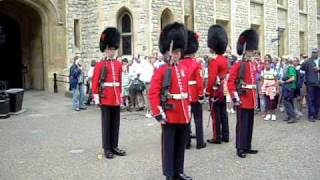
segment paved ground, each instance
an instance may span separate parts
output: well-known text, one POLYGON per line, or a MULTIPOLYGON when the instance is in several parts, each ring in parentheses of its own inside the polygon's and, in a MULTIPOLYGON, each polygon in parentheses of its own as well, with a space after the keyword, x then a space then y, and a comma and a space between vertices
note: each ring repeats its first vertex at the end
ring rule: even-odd
MULTIPOLYGON (((140 113, 122 113, 120 147, 127 150, 128 156, 115 158, 114 160, 98 159, 97 155, 101 152, 101 142, 99 112, 97 108, 91 106, 87 111, 75 112, 70 110, 70 99, 54 94, 48 94, 44 92, 26 92, 24 102, 24 107, 27 111, 23 114, 7 119, 0 120, 0 180, 72 179, 123 180, 153 180, 164 179, 161 173, 160 140, 160 127, 153 119, 147 119, 140 113)), ((186 154, 185 172, 196 180, 231 179, 242 179, 246 180, 251 179, 306 179, 315 180, 320 178, 320 121, 313 123, 303 120, 295 124, 289 125, 280 120, 275 122, 264 122, 258 115, 255 124, 253 146, 260 151, 258 155, 252 155, 245 159, 239 159, 235 154, 234 139, 235 118, 233 114, 230 118, 231 134, 231 143, 219 145, 210 145, 205 149, 201 150, 191 149, 186 154)), ((210 128, 206 128, 208 114, 205 111, 205 137, 209 139, 211 132, 210 128)))

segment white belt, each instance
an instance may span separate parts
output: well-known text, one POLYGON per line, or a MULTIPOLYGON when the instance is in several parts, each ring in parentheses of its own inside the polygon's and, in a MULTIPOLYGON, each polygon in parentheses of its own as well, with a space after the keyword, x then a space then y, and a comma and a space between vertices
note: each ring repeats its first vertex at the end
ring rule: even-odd
POLYGON ((104 87, 116 87, 120 86, 120 83, 118 82, 106 82, 102 85, 104 85, 104 87))
POLYGON ((180 100, 187 99, 188 98, 188 94, 186 93, 183 93, 179 94, 172 94, 168 95, 170 96, 170 99, 180 100))
POLYGON ((194 85, 198 83, 195 81, 188 81, 188 85, 194 85))
POLYGON ((254 84, 245 84, 241 86, 242 88, 247 89, 256 89, 256 85, 254 84))

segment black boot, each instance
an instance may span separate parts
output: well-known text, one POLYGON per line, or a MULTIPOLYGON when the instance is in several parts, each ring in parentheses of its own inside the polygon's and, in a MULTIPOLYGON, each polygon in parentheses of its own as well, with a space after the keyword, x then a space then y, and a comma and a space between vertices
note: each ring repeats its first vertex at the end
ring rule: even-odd
POLYGON ((237 155, 241 158, 246 158, 246 155, 244 150, 240 149, 237 150, 237 155))
POLYGON ((112 148, 112 153, 119 156, 125 156, 126 154, 126 152, 125 151, 118 148, 112 148))
POLYGON ((221 144, 221 141, 216 141, 213 139, 208 139, 207 142, 211 144, 221 144))
POLYGON ((198 149, 201 149, 206 147, 206 143, 203 143, 198 145, 197 146, 196 148, 198 149))
POLYGON ((109 159, 113 159, 114 158, 114 154, 109 150, 104 150, 104 154, 105 158, 109 159))
POLYGON ((245 153, 250 154, 257 154, 258 152, 258 150, 254 150, 250 149, 249 150, 245 150, 245 153))
POLYGON ((192 180, 192 177, 186 175, 182 173, 183 174, 179 174, 178 177, 180 180, 192 180))

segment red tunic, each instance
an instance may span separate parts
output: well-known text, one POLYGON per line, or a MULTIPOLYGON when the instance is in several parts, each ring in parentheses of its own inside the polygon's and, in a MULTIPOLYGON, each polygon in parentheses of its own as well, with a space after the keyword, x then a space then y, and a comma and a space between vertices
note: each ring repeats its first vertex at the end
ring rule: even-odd
POLYGON ((116 85, 108 85, 104 87, 103 93, 104 97, 100 97, 100 101, 102 105, 116 106, 120 106, 121 102, 121 84, 122 66, 121 62, 114 60, 106 60, 96 63, 92 80, 92 90, 93 94, 99 94, 99 80, 101 72, 104 63, 106 65, 107 73, 106 72, 105 83, 113 84, 111 83, 118 84, 116 85))
POLYGON ((228 73, 228 59, 221 55, 216 55, 218 56, 210 61, 209 60, 208 73, 208 82, 206 90, 206 93, 210 95, 210 96, 222 98, 221 100, 224 99, 224 92, 223 85, 225 81, 224 79, 225 79, 228 73), (215 89, 214 90, 214 86, 216 86, 217 78, 218 76, 220 79, 220 85, 215 89))
MULTIPOLYGON (((183 66, 179 64, 173 66, 169 66, 166 64, 158 68, 153 75, 150 86, 148 95, 152 113, 154 117, 155 116, 159 115, 161 112, 160 100, 161 94, 162 85, 164 78, 165 73, 167 68, 172 68, 171 83, 169 89, 170 94, 188 94, 188 82, 187 69, 183 66)), ((168 99, 167 103, 172 104, 175 108, 168 110, 164 110, 166 117, 167 123, 172 124, 185 124, 190 122, 190 112, 189 101, 186 96, 186 99, 180 100, 172 99, 168 99)))
MULTIPOLYGON (((245 62, 237 62, 231 67, 228 82, 228 89, 231 97, 234 98, 238 98, 236 97, 238 94, 236 89, 237 85, 236 82, 239 76, 239 72, 240 66, 241 63, 245 63, 245 71, 244 78, 243 80, 245 84, 250 85, 256 85, 256 79, 257 67, 255 62, 247 61, 243 61, 245 62)), ((243 89, 245 90, 245 94, 241 95, 239 95, 240 101, 240 108, 247 109, 253 109, 255 108, 257 104, 256 89, 243 89)))
POLYGON ((189 98, 190 102, 196 102, 199 100, 199 96, 203 96, 203 80, 204 82, 202 75, 202 68, 201 64, 196 61, 197 60, 191 57, 186 57, 186 58, 180 61, 180 64, 186 67, 188 71, 188 74, 187 72, 189 79, 188 86, 189 98))

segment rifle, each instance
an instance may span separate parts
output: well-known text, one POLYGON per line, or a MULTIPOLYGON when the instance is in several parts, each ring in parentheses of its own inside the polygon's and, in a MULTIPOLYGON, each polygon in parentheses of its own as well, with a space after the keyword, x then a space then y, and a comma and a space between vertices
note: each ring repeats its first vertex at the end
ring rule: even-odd
POLYGON ((242 89, 242 86, 245 84, 243 80, 244 79, 245 69, 245 63, 242 61, 245 61, 245 54, 246 48, 246 44, 245 42, 244 46, 242 59, 240 63, 239 76, 237 80, 236 81, 236 89, 238 93, 238 95, 242 95, 246 93, 246 91, 242 89))
MULTIPOLYGON (((160 102, 161 100, 161 107, 165 110, 173 109, 174 108, 172 104, 168 104, 167 101, 170 96, 169 90, 171 82, 172 70, 173 69, 169 66, 166 70, 164 75, 164 79, 162 84, 161 93, 160 102)), ((167 62, 170 66, 171 65, 172 55, 173 41, 171 41, 169 51, 167 62)))
POLYGON ((99 78, 99 94, 100 100, 101 102, 101 98, 104 97, 104 91, 103 93, 104 88, 104 84, 107 72, 106 64, 104 62, 102 68, 99 78))

